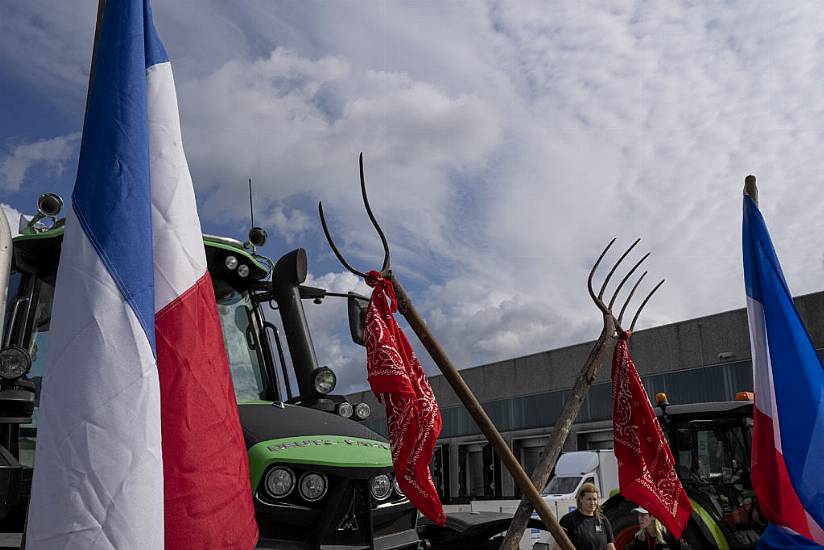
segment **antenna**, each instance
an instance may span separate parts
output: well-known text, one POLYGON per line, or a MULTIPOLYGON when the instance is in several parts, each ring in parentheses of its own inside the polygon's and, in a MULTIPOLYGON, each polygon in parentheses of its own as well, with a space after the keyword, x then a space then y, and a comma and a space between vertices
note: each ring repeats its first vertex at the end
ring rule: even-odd
POLYGON ((249 192, 250 214, 251 222, 251 226, 255 228, 254 217, 253 199, 252 190, 252 182, 251 178, 248 179, 249 192))
POLYGON ((252 250, 252 254, 256 254, 256 247, 264 245, 268 237, 267 232, 262 228, 255 226, 254 219, 254 211, 252 187, 252 181, 250 177, 248 180, 249 192, 250 215, 251 223, 251 228, 248 235, 250 239, 244 244, 244 248, 249 248, 252 250))

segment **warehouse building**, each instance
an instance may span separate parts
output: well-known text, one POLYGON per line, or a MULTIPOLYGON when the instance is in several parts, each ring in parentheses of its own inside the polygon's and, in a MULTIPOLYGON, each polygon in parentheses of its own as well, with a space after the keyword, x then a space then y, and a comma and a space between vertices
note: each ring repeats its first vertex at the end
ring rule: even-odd
MULTIPOLYGON (((630 341, 630 351, 649 395, 664 391, 672 404, 730 400, 740 391, 753 391, 746 309, 740 309, 635 332, 630 341)), ((462 370, 461 374, 526 470, 531 472, 540 459, 553 425, 595 342, 589 342, 462 370)), ((511 477, 442 375, 429 378, 442 412, 443 426, 432 464, 435 481, 444 502, 455 504, 481 499, 506 499, 520 496, 511 477)), ((600 370, 568 438, 564 450, 612 448, 610 367, 608 363, 600 370)), ((796 305, 820 355, 824 349, 824 291, 796 298, 796 305)), ((373 407, 373 413, 368 422, 371 428, 386 434, 385 411, 368 390, 349 396, 352 402, 365 401, 373 407)))

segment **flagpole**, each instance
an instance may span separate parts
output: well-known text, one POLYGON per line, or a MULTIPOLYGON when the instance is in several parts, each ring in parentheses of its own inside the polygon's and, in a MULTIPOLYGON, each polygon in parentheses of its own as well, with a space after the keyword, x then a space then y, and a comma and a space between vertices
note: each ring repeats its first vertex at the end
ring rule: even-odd
POLYGON ((85 125, 85 119, 88 112, 90 100, 93 78, 97 47, 99 40, 101 26, 105 5, 105 0, 98 0, 98 6, 96 20, 95 31, 93 41, 93 48, 90 66, 90 73, 88 81, 87 95, 84 113, 84 127, 85 125))
MULTIPOLYGON (((86 102, 85 103, 83 124, 85 129, 85 123, 90 103, 92 85, 97 46, 99 42, 100 32, 105 6, 105 0, 98 0, 98 4, 93 42, 92 58, 90 64, 90 72, 88 81, 86 102)), ((23 532, 21 535, 21 543, 20 550, 26 550, 26 534, 30 510, 30 500, 27 507, 26 516, 24 523, 23 532)))
POLYGON ((756 177, 753 175, 748 175, 745 179, 744 193, 750 197, 757 206, 758 204, 758 192, 756 184, 756 177))

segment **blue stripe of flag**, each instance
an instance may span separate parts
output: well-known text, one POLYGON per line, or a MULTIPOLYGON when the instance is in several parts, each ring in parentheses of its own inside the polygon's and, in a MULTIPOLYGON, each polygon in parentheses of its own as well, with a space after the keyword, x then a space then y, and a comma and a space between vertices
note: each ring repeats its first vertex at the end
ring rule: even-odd
POLYGON ((142 325, 154 350, 155 346, 154 325, 154 280, 152 258, 151 187, 149 167, 149 149, 146 68, 168 58, 151 21, 151 10, 148 0, 143 2, 123 1, 106 2, 95 58, 93 81, 83 133, 77 177, 72 197, 73 207, 84 231, 142 325))
POLYGON ((807 331, 795 307, 762 215, 750 197, 744 196, 743 236, 744 270, 747 295, 761 303, 764 311, 766 330, 781 437, 782 452, 792 484, 803 506, 819 525, 824 525, 824 418, 824 371, 807 331))
POLYGON ((767 528, 760 537, 756 548, 759 550, 821 550, 822 547, 806 538, 774 524, 769 524, 767 528))

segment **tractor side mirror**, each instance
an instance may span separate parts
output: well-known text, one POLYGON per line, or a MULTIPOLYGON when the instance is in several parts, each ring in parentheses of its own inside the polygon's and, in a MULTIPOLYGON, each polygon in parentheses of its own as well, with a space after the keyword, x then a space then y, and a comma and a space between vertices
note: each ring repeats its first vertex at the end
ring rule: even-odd
POLYGON ((363 346, 365 345, 365 322, 369 299, 356 293, 349 292, 347 301, 349 326, 352 340, 357 344, 363 346))

